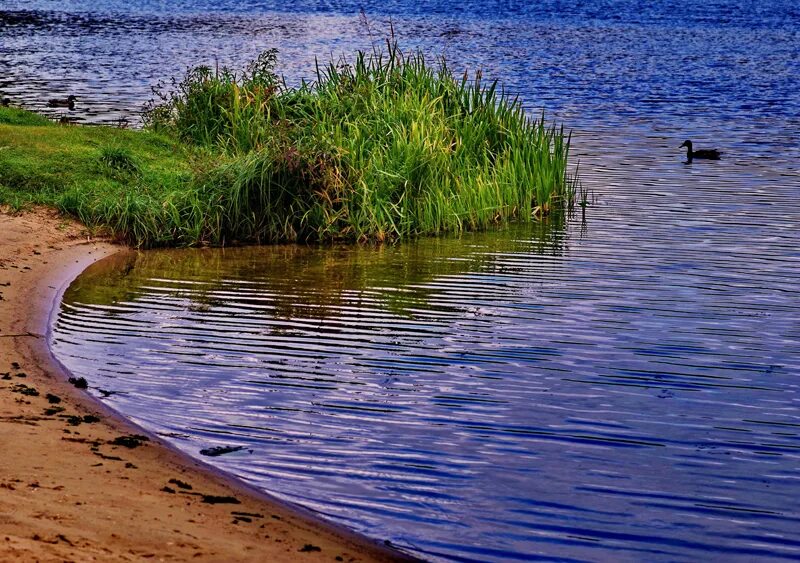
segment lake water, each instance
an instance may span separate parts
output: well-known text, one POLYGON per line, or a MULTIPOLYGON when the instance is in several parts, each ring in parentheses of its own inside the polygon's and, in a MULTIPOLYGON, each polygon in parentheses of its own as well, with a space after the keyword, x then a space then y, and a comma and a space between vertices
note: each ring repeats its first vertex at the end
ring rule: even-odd
POLYGON ((446 55, 455 69, 483 67, 536 113, 542 109, 574 130, 582 181, 596 199, 584 217, 382 248, 272 248, 153 252, 123 255, 90 268, 67 292, 51 338, 57 357, 89 383, 102 400, 192 455, 212 446, 244 446, 239 451, 206 460, 287 499, 430 560, 749 560, 800 558, 800 328, 800 138, 800 7, 794 2, 557 2, 225 2, 150 2, 10 0, 0 7, 0 94, 39 109, 48 97, 73 93, 81 99, 72 116, 90 123, 134 117, 155 81, 167 79, 192 63, 239 64, 265 47, 278 47, 288 82, 312 75, 314 59, 366 47, 384 35, 390 19, 402 44, 446 55), (723 161, 684 164, 677 146, 685 139, 724 151, 723 161))

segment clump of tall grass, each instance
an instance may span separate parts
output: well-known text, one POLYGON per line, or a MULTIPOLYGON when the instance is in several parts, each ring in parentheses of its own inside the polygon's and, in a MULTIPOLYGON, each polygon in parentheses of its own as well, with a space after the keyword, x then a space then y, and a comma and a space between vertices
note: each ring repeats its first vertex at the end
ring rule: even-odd
POLYGON ((157 99, 150 102, 144 113, 145 123, 156 129, 164 128, 177 133, 181 139, 205 146, 214 146, 240 153, 258 149, 267 139, 269 134, 267 126, 270 103, 278 88, 279 80, 274 71, 278 51, 272 49, 262 53, 254 60, 250 62, 241 74, 227 68, 213 70, 207 66, 199 66, 189 70, 181 81, 173 80, 171 88, 160 86, 154 89, 157 99))
POLYGON ((118 147, 102 147, 99 161, 112 170, 124 173, 134 174, 139 172, 139 167, 135 159, 126 148, 118 147))
POLYGON ((391 240, 416 235, 483 228, 511 219, 530 220, 552 209, 572 207, 575 200, 575 184, 566 172, 570 138, 562 130, 527 115, 519 101, 500 90, 496 82, 484 83, 481 76, 456 78, 442 59, 431 65, 420 52, 407 55, 391 42, 384 51, 358 52, 352 64, 342 61, 318 67, 316 81, 289 88, 274 74, 275 51, 268 51, 241 73, 200 67, 191 71, 145 113, 146 124, 221 155, 218 166, 198 176, 191 191, 198 208, 187 208, 186 229, 214 244, 231 240, 252 241, 391 240))

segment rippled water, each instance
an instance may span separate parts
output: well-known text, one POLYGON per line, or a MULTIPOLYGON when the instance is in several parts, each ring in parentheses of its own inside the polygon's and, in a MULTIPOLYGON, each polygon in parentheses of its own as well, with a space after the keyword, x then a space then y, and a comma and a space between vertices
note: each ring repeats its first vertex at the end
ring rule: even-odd
POLYGON ((585 223, 517 226, 506 231, 382 248, 279 248, 155 252, 128 255, 90 269, 68 291, 53 337, 57 356, 99 388, 117 392, 106 401, 191 454, 218 444, 247 447, 213 462, 284 497, 426 557, 485 560, 529 558, 675 560, 800 557, 800 514, 793 499, 800 493, 799 386, 800 305, 798 233, 797 184, 730 161, 690 167, 675 162, 656 145, 630 149, 625 162, 587 155, 587 183, 603 183, 603 204, 591 210, 585 223))
MULTIPOLYGON (((711 560, 800 559, 800 394, 800 268, 800 140, 800 13, 795 2, 631 2, 413 2, 363 3, 376 36, 391 18, 405 44, 447 54, 455 67, 483 65, 537 112, 542 106, 574 129, 582 180, 597 198, 584 217, 455 238, 427 239, 392 248, 284 247, 132 253, 98 264, 81 276, 67 293, 51 339, 56 354, 69 368, 85 376, 104 401, 193 455, 212 446, 245 446, 239 451, 207 460, 270 491, 429 559, 711 560), (723 150, 723 161, 683 164, 677 146, 686 138, 723 150)), ((149 2, 9 1, 0 8, 0 92, 36 108, 55 91, 82 96, 75 115, 91 122, 130 116, 149 95, 149 85, 197 62, 239 63, 265 47, 279 46, 289 81, 310 75, 314 54, 338 53, 371 43, 354 2, 149 2)))
POLYGON ((517 2, 476 0, 412 2, 408 0, 303 0, 294 2, 221 0, 142 1, 102 0, 4 0, 0 5, 0 92, 15 101, 47 112, 46 100, 53 95, 77 94, 80 100, 71 117, 91 122, 112 121, 138 111, 151 94, 151 85, 180 74, 186 67, 199 64, 240 66, 267 47, 280 49, 280 67, 290 83, 314 76, 314 58, 326 59, 380 42, 388 33, 390 20, 403 47, 420 47, 432 55, 445 54, 455 69, 483 67, 487 76, 498 78, 534 111, 545 109, 577 129, 600 125, 607 127, 643 123, 646 127, 679 125, 685 130, 720 134, 719 142, 748 141, 750 150, 761 153, 760 146, 796 146, 800 120, 800 100, 797 94, 800 71, 800 8, 795 0, 742 1, 710 0, 703 2, 614 0, 517 2), (369 24, 364 25, 358 11, 363 8, 369 24), (766 140, 753 135, 756 130, 769 134, 766 140))

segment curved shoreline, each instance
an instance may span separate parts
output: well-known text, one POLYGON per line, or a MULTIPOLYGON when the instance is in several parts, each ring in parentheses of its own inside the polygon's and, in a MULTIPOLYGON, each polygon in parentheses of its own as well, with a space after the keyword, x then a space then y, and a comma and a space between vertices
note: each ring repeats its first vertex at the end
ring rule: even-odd
POLYGON ((2 454, 0 458, 0 560, 77 560, 127 561, 151 558, 174 561, 286 561, 305 560, 383 561, 414 559, 317 516, 311 511, 285 503, 178 451, 66 381, 69 374, 50 352, 47 336, 62 293, 76 276, 92 263, 120 251, 120 247, 88 239, 78 226, 45 209, 13 216, 0 212, 0 427, 2 454), (150 438, 132 449, 112 441, 131 434, 150 438))

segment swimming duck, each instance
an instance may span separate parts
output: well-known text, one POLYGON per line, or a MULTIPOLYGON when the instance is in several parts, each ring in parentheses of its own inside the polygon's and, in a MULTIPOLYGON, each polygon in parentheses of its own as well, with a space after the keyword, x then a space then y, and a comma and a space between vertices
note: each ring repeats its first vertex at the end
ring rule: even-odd
POLYGON ((74 109, 75 103, 77 97, 73 95, 69 95, 66 99, 52 99, 47 102, 48 107, 66 107, 70 109, 70 110, 74 109))
POLYGON ((715 149, 708 149, 693 151, 692 146, 692 140, 686 140, 679 148, 687 147, 687 160, 691 162, 694 159, 702 159, 719 160, 721 153, 715 149))

